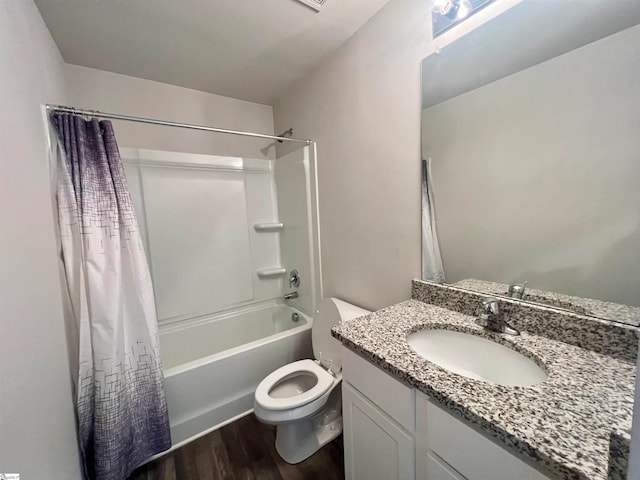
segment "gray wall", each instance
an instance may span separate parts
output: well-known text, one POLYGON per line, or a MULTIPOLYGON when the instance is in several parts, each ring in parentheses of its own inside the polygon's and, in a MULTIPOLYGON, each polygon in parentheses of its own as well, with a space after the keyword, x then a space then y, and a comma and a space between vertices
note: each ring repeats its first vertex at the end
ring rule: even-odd
MULTIPOLYGON (((273 112, 271 106, 231 98, 144 79, 73 65, 65 65, 69 104, 78 107, 101 110, 106 112, 145 117, 273 135, 273 112)), ((113 122, 120 146, 194 153, 224 155, 257 158, 275 158, 275 146, 267 147, 275 142, 238 136, 127 122, 113 122)))
POLYGON ((420 275, 420 61, 430 36, 427 4, 421 0, 393 0, 355 34, 328 60, 301 81, 291 87, 274 105, 276 132, 292 126, 297 137, 314 139, 317 143, 320 216, 324 296, 336 296, 370 309, 377 309, 408 298, 410 294, 410 280, 420 275))
POLYGON ((640 163, 637 156, 640 151, 640 97, 638 90, 640 63, 637 47, 640 42, 640 26, 636 26, 423 111, 424 155, 431 156, 438 232, 447 281, 451 282, 470 277, 503 282, 528 280, 532 287, 640 306, 640 163))
POLYGON ((0 120, 0 201, 2 205, 0 220, 0 250, 2 254, 0 275, 0 472, 16 472, 26 479, 58 478, 71 480, 80 478, 70 379, 57 264, 45 128, 41 105, 48 102, 65 102, 62 59, 33 2, 24 0, 2 0, 0 4, 0 90, 2 105, 0 120))

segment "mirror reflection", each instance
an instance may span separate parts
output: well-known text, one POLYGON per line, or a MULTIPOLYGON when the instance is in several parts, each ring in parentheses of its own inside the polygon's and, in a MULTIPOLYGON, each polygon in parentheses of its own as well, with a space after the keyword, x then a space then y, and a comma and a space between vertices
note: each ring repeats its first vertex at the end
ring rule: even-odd
POLYGON ((640 95, 638 86, 640 75, 640 7, 629 2, 616 3, 616 10, 605 2, 585 2, 585 10, 571 16, 555 10, 559 18, 551 19, 548 11, 525 1, 424 59, 422 67, 422 90, 423 216, 423 277, 487 293, 532 301, 582 314, 640 325, 640 95), (531 18, 531 9, 539 8, 539 23, 526 28, 519 23, 519 16, 531 18), (556 34, 552 41, 536 39, 535 30, 543 28, 556 34))

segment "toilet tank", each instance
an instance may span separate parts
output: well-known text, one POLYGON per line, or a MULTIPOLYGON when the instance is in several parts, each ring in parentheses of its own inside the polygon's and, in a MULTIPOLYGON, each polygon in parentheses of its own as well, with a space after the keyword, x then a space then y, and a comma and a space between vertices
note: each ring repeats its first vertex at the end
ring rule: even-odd
POLYGON ((340 348, 340 342, 331 336, 331 329, 339 322, 345 322, 372 313, 369 311, 336 298, 324 298, 320 303, 313 319, 312 330, 312 341, 314 357, 326 368, 330 367, 333 372, 337 372, 341 370, 340 348))

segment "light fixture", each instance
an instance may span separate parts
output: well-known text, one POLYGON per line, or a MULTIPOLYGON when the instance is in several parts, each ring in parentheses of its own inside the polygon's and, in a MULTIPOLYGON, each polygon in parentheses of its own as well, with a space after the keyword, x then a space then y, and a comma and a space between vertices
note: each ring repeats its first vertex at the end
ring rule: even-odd
POLYGON ((469 0, 435 0, 433 11, 450 19, 462 19, 469 15, 473 8, 469 0))
POLYGON ((433 0, 432 7, 432 24, 434 38, 463 20, 475 13, 482 8, 494 0, 433 0))

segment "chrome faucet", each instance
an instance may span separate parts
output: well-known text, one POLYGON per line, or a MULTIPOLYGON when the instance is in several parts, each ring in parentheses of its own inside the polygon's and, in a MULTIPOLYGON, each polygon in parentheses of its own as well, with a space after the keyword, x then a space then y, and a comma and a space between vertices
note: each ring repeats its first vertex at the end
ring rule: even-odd
POLYGON ((474 322, 488 330, 495 332, 513 335, 520 335, 519 331, 511 327, 505 320, 503 315, 500 310, 498 299, 492 297, 488 297, 483 300, 483 313, 474 322))
POLYGON ((289 300, 293 299, 298 298, 298 292, 296 291, 294 291, 283 295, 284 300, 289 300))
POLYGON ((525 290, 526 284, 529 282, 525 281, 519 284, 509 284, 508 294, 510 297, 518 299, 526 299, 525 290))

